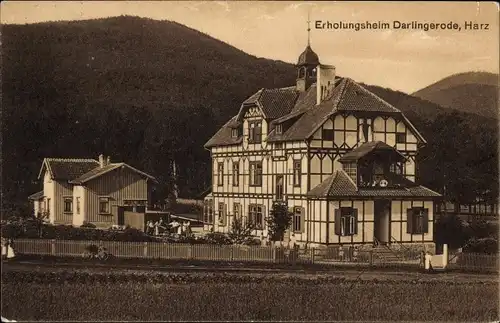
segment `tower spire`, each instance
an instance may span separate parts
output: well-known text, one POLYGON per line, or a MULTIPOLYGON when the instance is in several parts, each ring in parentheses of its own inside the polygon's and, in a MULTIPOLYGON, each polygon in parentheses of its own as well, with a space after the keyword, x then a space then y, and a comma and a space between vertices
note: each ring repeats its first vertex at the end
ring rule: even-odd
POLYGON ((310 46, 310 29, 311 31, 310 26, 310 11, 308 11, 308 18, 307 22, 308 26, 307 31, 308 32, 307 45, 310 46))

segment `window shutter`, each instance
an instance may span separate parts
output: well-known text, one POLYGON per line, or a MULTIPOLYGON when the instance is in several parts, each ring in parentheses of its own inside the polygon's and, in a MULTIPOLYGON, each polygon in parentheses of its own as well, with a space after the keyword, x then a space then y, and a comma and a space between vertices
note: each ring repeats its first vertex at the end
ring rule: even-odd
POLYGON ((242 225, 244 224, 243 221, 244 216, 243 213, 243 206, 241 203, 239 206, 239 220, 240 220, 242 225))
POLYGON ((227 223, 228 211, 227 213, 228 209, 228 205, 226 204, 224 204, 223 218, 223 222, 222 224, 224 227, 227 223))
POLYGON ((341 234, 341 210, 339 209, 335 209, 334 219, 335 233, 336 235, 340 236, 341 234))
POLYGON ((413 232, 413 209, 407 209, 407 233, 412 234, 413 232))
POLYGON ((300 226, 301 230, 301 232, 305 232, 305 218, 306 214, 305 213, 305 208, 303 207, 300 208, 301 212, 301 219, 300 217, 301 222, 300 226))
POLYGON ((266 210, 266 208, 263 204, 262 206, 262 215, 261 222, 262 220, 261 226, 262 224, 262 229, 266 228, 265 227, 266 210))
POLYGON ((422 218, 423 224, 423 233, 428 233, 428 224, 429 220, 428 211, 430 210, 426 209, 423 209, 423 220, 422 218))
POLYGON ((354 208, 352 211, 352 212, 354 219, 354 232, 352 233, 357 234, 358 234, 358 209, 354 208))

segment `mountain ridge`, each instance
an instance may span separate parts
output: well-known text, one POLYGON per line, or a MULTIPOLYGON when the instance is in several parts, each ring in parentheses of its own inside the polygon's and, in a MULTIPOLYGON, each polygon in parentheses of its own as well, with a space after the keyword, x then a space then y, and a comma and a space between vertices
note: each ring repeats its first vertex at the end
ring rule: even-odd
POLYGON ((465 72, 451 75, 425 87, 422 89, 413 93, 412 95, 435 103, 444 107, 466 112, 472 113, 492 118, 498 119, 498 93, 500 89, 499 76, 498 74, 487 72, 465 72))

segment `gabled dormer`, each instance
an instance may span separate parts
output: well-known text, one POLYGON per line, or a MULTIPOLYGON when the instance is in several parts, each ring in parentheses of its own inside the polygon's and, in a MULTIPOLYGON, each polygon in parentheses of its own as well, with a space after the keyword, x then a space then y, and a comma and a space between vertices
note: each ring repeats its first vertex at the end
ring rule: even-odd
POLYGON ((405 178, 403 174, 403 168, 406 159, 402 154, 392 147, 381 141, 374 141, 365 143, 342 156, 339 160, 344 170, 359 188, 385 188, 404 187, 413 185, 413 183, 405 178))

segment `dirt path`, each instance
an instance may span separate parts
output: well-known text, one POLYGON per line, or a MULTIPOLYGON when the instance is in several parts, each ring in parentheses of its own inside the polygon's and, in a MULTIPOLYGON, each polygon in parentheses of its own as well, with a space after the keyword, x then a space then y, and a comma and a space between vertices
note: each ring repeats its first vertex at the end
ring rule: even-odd
POLYGON ((407 280, 446 282, 455 283, 498 283, 498 275, 490 274, 440 273, 404 272, 406 271, 383 271, 355 269, 336 269, 319 271, 315 270, 281 269, 246 268, 221 268, 194 266, 162 266, 132 265, 128 266, 122 265, 118 266, 113 264, 59 263, 45 263, 42 261, 18 261, 16 262, 7 262, 2 264, 2 272, 17 271, 44 272, 73 272, 104 273, 109 272, 111 268, 115 274, 134 274, 138 275, 155 273, 168 275, 186 273, 190 275, 211 275, 267 277, 271 276, 277 279, 291 277, 299 277, 303 279, 316 279, 322 277, 339 278, 347 280, 378 281, 409 281, 407 280))

